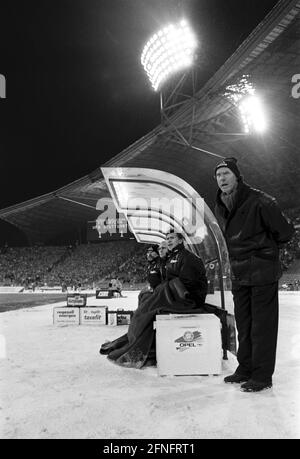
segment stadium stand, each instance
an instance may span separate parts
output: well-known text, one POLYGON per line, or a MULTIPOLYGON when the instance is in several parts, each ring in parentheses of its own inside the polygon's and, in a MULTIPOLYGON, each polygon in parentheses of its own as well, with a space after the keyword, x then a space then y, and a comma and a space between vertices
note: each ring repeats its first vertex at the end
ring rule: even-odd
POLYGON ((296 291, 300 290, 300 209, 299 207, 287 210, 285 214, 292 220, 295 227, 295 233, 293 237, 289 243, 282 249, 280 257, 283 271, 283 275, 280 281, 280 289, 283 290, 296 291))
POLYGON ((300 289, 300 259, 296 259, 292 264, 286 272, 285 271, 280 281, 280 289, 282 290, 295 291, 299 291, 300 289))
POLYGON ((104 283, 112 277, 118 277, 122 282, 129 283, 133 283, 142 282, 141 269, 143 261, 143 255, 145 248, 133 241, 122 242, 109 242, 98 244, 86 244, 77 246, 63 262, 57 265, 44 277, 48 285, 61 285, 64 283, 74 288, 80 284, 81 287, 93 288, 101 283, 104 283))
POLYGON ((7 286, 21 285, 27 288, 33 289, 44 286, 59 286, 63 288, 94 288, 102 284, 107 285, 111 277, 119 277, 122 283, 134 286, 144 282, 146 278, 145 261, 145 246, 132 241, 115 241, 97 244, 90 244, 56 247, 2 247, 0 255, 0 285, 7 286))
MULTIPOLYGON (((9 247, 6 245, 0 249, 0 286, 21 286, 32 289, 44 287, 52 287, 56 286, 63 289, 92 289, 102 286, 107 286, 111 278, 118 277, 125 288, 133 287, 138 288, 146 282, 146 261, 145 256, 146 246, 132 240, 126 241, 103 242, 103 243, 62 246, 9 247)), ((280 282, 280 288, 287 290, 300 290, 300 246, 299 209, 287 213, 292 219, 296 227, 295 237, 281 250, 281 261, 284 274, 280 282)))
POLYGON ((5 246, 1 251, 0 258, 0 284, 5 286, 22 285, 25 287, 31 286, 33 289, 42 282, 46 272, 50 271, 65 255, 67 248, 65 247, 45 247, 41 246, 25 247, 9 247, 5 246))
MULTIPOLYGON (((63 290, 72 289, 94 289, 98 287, 107 287, 110 279, 118 277, 125 289, 132 288, 140 288, 146 281, 146 260, 145 256, 146 246, 138 243, 134 240, 122 240, 120 241, 82 244, 78 243, 66 246, 51 246, 9 247, 6 243, 0 250, 0 286, 21 286, 26 289, 47 288, 57 287, 63 290)), ((280 288, 286 290, 299 290, 300 286, 300 207, 285 212, 293 222, 296 229, 294 237, 281 251, 280 257, 284 275, 280 281, 280 288)))

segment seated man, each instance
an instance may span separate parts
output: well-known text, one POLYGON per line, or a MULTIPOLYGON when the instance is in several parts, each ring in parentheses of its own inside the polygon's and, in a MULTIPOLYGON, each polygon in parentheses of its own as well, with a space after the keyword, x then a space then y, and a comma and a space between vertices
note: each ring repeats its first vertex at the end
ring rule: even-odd
POLYGON ((147 269, 147 286, 143 288, 139 294, 138 300, 138 304, 140 304, 140 301, 150 294, 152 294, 155 288, 161 283, 162 279, 158 249, 157 245, 152 245, 147 249, 146 256, 148 262, 147 269))
POLYGON ((109 297, 113 297, 113 288, 112 281, 110 281, 108 285, 108 295, 109 297))
POLYGON ((158 248, 156 245, 151 245, 147 250, 147 255, 146 253, 148 263, 147 272, 148 270, 147 276, 147 280, 152 291, 160 284, 162 280, 160 268, 160 261, 159 257, 158 248))
POLYGON ((166 263, 166 278, 169 282, 177 278, 185 288, 188 293, 190 299, 194 301, 196 306, 203 309, 207 292, 207 284, 206 271, 203 263, 201 259, 186 249, 184 247, 184 240, 182 234, 173 232, 167 233, 167 245, 169 253, 166 263))
POLYGON ((119 278, 112 278, 109 283, 108 290, 108 295, 112 297, 116 295, 114 294, 117 293, 119 297, 120 296, 122 295, 119 295, 120 286, 120 283, 118 279, 119 278))
POLYGON ((168 249, 167 242, 168 241, 164 240, 159 244, 158 248, 158 252, 160 257, 160 268, 162 279, 165 280, 166 276, 166 263, 168 255, 168 249))
POLYGON ((121 366, 137 368, 143 367, 149 359, 154 363, 153 358, 155 355, 155 333, 153 329, 153 324, 156 314, 167 313, 184 313, 203 312, 204 303, 207 291, 207 282, 205 270, 202 260, 198 257, 184 248, 182 235, 171 230, 166 235, 167 243, 169 254, 166 261, 166 278, 161 284, 157 285, 153 293, 141 301, 131 320, 127 333, 114 341, 103 344, 100 350, 100 354, 108 354, 108 358, 121 366))

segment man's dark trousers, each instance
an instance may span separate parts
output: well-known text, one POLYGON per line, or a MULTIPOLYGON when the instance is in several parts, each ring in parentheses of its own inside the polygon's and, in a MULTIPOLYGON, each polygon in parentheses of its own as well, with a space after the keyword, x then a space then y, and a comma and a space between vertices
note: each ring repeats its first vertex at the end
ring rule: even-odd
POLYGON ((272 377, 275 367, 278 326, 278 282, 261 286, 249 286, 233 285, 232 290, 235 308, 235 316, 238 334, 239 346, 237 356, 239 364, 236 373, 247 376, 256 381, 268 383, 272 381, 272 377))

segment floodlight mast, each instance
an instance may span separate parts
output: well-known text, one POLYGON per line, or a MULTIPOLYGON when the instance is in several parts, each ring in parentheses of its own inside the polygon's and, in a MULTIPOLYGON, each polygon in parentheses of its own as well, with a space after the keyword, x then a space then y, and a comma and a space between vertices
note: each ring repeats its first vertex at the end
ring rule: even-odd
POLYGON ((191 120, 189 124, 189 131, 188 135, 182 133, 180 129, 172 119, 172 116, 178 108, 189 100, 195 99, 196 87, 196 72, 194 64, 195 58, 195 52, 198 45, 196 37, 194 33, 186 20, 184 18, 176 24, 172 24, 167 26, 156 33, 148 40, 143 50, 141 58, 141 62, 154 90, 160 94, 160 107, 161 123, 169 140, 219 158, 224 157, 192 145, 193 134, 195 122, 194 115, 195 108, 193 106, 191 120))
POLYGON ((179 23, 169 25, 159 31, 152 36, 143 49, 141 60, 143 66, 154 90, 160 93, 160 108, 162 124, 168 124, 169 117, 173 112, 189 98, 193 97, 195 92, 195 86, 194 82, 195 78, 193 64, 195 52, 197 45, 196 37, 186 20, 182 19, 179 23), (192 79, 189 83, 192 87, 192 95, 184 94, 183 89, 189 77, 192 79))
MULTIPOLYGON (((195 52, 198 45, 196 37, 187 21, 183 19, 176 24, 169 25, 154 34, 147 42, 142 52, 141 61, 153 88, 160 96, 160 108, 161 124, 164 128, 164 134, 169 140, 218 158, 224 158, 224 156, 203 149, 192 144, 196 125, 195 117, 196 105, 191 103, 192 114, 189 123, 179 127, 173 113, 190 99, 196 101, 196 82, 197 74, 195 68, 195 52)), ((238 108, 240 120, 243 127, 243 132, 236 133, 224 132, 215 132, 214 136, 230 136, 231 139, 256 133, 261 134, 266 130, 267 124, 263 105, 257 97, 245 97, 254 95, 255 89, 252 85, 248 75, 243 75, 239 81, 224 88, 224 96, 230 101, 232 105, 238 108)))

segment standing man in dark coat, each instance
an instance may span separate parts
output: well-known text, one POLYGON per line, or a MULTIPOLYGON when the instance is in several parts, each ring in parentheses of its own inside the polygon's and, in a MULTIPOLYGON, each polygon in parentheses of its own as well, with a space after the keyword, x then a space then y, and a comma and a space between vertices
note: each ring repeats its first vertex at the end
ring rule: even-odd
POLYGON ((239 365, 234 374, 224 378, 225 383, 243 383, 240 390, 248 392, 255 392, 272 387, 272 377, 275 367, 278 326, 278 281, 281 276, 281 271, 279 257, 279 250, 293 235, 294 229, 281 212, 275 199, 261 191, 251 187, 244 182, 237 165, 236 158, 226 158, 215 167, 215 176, 219 188, 216 201, 215 214, 226 240, 229 254, 232 274, 232 288, 239 345, 237 356, 239 365))

